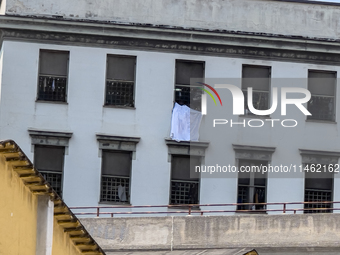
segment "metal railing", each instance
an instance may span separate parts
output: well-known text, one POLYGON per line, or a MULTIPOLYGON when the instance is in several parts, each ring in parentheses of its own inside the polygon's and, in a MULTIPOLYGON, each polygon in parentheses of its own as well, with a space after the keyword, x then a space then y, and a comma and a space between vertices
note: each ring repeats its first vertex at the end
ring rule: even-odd
POLYGON ((202 215, 209 213, 258 213, 279 212, 284 213, 290 212, 294 213, 308 211, 309 213, 314 210, 317 212, 328 211, 330 210, 335 211, 340 209, 333 206, 336 204, 340 204, 340 201, 336 202, 330 201, 318 201, 314 202, 304 202, 258 203, 241 203, 219 204, 198 204, 176 205, 151 205, 131 206, 133 205, 125 206, 90 206, 70 207, 74 214, 80 216, 93 216, 98 217, 108 215, 112 217, 115 215, 133 215, 156 214, 173 214, 202 215), (238 210, 234 209, 226 210, 198 210, 195 208, 210 207, 231 207, 236 208, 241 205, 258 206, 262 206, 266 209, 250 210, 238 210), (302 207, 307 204, 324 204, 326 208, 288 208, 288 206, 299 205, 302 207), (129 209, 147 209, 150 208, 164 208, 169 209, 166 211, 163 210, 159 211, 122 211, 129 209), (268 209, 268 206, 281 206, 281 208, 273 209, 268 209), (91 212, 87 211, 78 212, 81 210, 92 210, 91 212), (106 211, 109 210, 116 210, 114 211, 106 211), (170 209, 176 209, 174 210, 169 210, 170 209))

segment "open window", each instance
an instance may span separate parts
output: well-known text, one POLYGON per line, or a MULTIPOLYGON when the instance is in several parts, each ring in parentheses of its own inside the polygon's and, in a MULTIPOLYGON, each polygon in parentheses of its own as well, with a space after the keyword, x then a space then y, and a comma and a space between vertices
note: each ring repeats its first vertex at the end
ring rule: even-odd
POLYGON ((105 105, 108 106, 131 107, 135 107, 135 78, 136 60, 136 56, 109 55, 107 57, 106 86, 105 99, 105 105))
POLYGON ((243 65, 242 72, 242 90, 244 94, 245 99, 244 101, 245 105, 244 107, 245 111, 244 115, 253 115, 248 108, 248 95, 247 91, 250 86, 253 90, 253 105, 255 109, 260 110, 265 110, 269 109, 270 93, 270 87, 271 67, 265 66, 243 65))
POLYGON ((302 159, 303 168, 305 176, 305 183, 304 202, 314 202, 312 203, 307 203, 304 205, 305 213, 328 213, 333 211, 326 208, 331 208, 333 207, 332 203, 321 203, 324 202, 329 202, 333 201, 334 183, 334 169, 336 169, 339 160, 340 154, 339 152, 327 151, 316 151, 312 150, 300 149, 300 152, 302 159))
MULTIPOLYGON (((239 168, 248 168, 254 170, 250 172, 239 172, 238 177, 238 199, 237 204, 245 203, 266 203, 267 191, 267 173, 262 173, 261 167, 269 165, 267 161, 240 160, 239 161, 239 168), (260 172, 254 172, 257 168, 260 172)), ((240 210, 262 210, 266 208, 265 205, 239 205, 237 209, 240 210)))
POLYGON ((109 202, 130 203, 130 180, 131 172, 132 152, 122 151, 102 150, 102 164, 101 183, 101 187, 100 202, 109 202))
MULTIPOLYGON (((329 168, 329 165, 313 164, 307 164, 303 166, 305 170, 307 169, 310 171, 305 171, 305 197, 304 202, 326 202, 333 201, 333 183, 334 181, 333 172, 323 171, 329 168), (313 169, 321 168, 321 172, 313 172, 312 173, 313 169)), ((330 213, 332 210, 325 210, 325 208, 331 208, 333 204, 329 203, 325 204, 326 203, 313 203, 309 204, 305 204, 305 209, 314 209, 312 210, 305 210, 304 213, 330 213), (324 208, 321 210, 314 210, 317 208, 324 208)))
POLYGON ((65 147, 61 146, 49 146, 35 145, 34 152, 34 162, 35 166, 45 179, 57 193, 62 198, 63 182, 63 173, 64 161, 65 147))
POLYGON ((99 145, 100 154, 102 158, 101 175, 101 181, 100 202, 109 203, 130 204, 131 198, 131 186, 132 164, 132 160, 135 160, 136 156, 136 146, 140 139, 137 137, 128 137, 114 136, 103 134, 96 134, 99 145))
POLYGON ((171 166, 171 185, 170 200, 170 204, 174 205, 179 204, 199 204, 199 178, 191 178, 190 173, 194 173, 194 166, 196 165, 200 166, 200 162, 201 158, 199 157, 192 157, 185 155, 172 155, 171 166))
POLYGON ((191 78, 204 78, 204 62, 183 60, 176 60, 176 64, 175 87, 175 102, 181 105, 186 105, 192 109, 200 111, 201 107, 201 98, 202 90, 199 88, 203 87, 199 84, 191 84, 190 81, 191 78))
POLYGON ((335 121, 335 112, 336 100, 335 96, 336 86, 336 72, 319 71, 315 70, 308 70, 308 89, 311 93, 311 98, 308 104, 308 110, 312 115, 307 116, 307 119, 333 121, 335 121))
POLYGON ((67 82, 68 70, 69 52, 65 51, 60 51, 40 50, 39 63, 38 91, 37 96, 37 100, 44 101, 48 101, 67 102, 67 82))
POLYGON ((263 210, 267 209, 265 205, 249 205, 246 203, 267 203, 267 187, 268 177, 266 172, 261 168, 270 164, 272 156, 275 150, 275 147, 252 146, 244 145, 239 145, 233 144, 233 148, 235 152, 236 160, 238 164, 238 179, 237 202, 238 203, 237 210, 263 210))
POLYGON ((209 143, 205 142, 177 142, 170 139, 165 139, 166 143, 168 147, 168 162, 171 163, 170 184, 170 191, 169 204, 175 205, 184 204, 199 204, 200 190, 200 173, 195 171, 195 166, 201 166, 202 161, 204 160, 205 152, 206 148, 208 147, 209 143))

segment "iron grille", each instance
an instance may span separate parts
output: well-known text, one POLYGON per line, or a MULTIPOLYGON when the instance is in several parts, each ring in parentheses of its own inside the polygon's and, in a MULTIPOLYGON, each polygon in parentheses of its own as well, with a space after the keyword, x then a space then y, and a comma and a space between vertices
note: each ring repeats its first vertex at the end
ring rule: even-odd
POLYGON ((312 119, 325 120, 333 121, 334 119, 334 97, 316 96, 312 96, 310 101, 308 103, 308 109, 312 115, 308 116, 308 119, 312 119))
MULTIPOLYGON (((248 202, 248 198, 249 188, 246 186, 238 186, 238 198, 237 203, 246 203, 248 202)), ((249 206, 242 205, 238 205, 237 209, 240 210, 247 210, 249 206)))
POLYGON ((118 202, 123 203, 121 202, 129 203, 130 197, 130 192, 129 194, 130 186, 130 178, 128 177, 118 177, 103 175, 102 178, 101 192, 100 199, 103 202, 118 202), (121 197, 118 191, 119 187, 119 186, 121 186, 125 192, 125 199, 121 194, 121 197))
POLYGON ((49 101, 57 101, 66 102, 66 94, 67 78, 65 77, 45 76, 41 75, 39 76, 38 93, 38 100, 49 101))
MULTIPOLYGON (((266 194, 266 189, 265 187, 261 187, 245 186, 239 185, 238 188, 238 198, 237 202, 238 204, 243 203, 265 203, 266 199, 265 200, 266 194), (250 197, 250 189, 253 188, 254 190, 254 195, 252 199, 250 197), (257 197, 256 199, 256 195, 257 193, 257 197)), ((238 205, 236 210, 250 210, 253 208, 256 210, 261 210, 265 209, 265 205, 238 205)))
POLYGON ((178 104, 182 105, 186 105, 192 109, 199 111, 201 110, 201 99, 202 91, 200 87, 188 86, 184 86, 176 85, 175 90, 175 100, 178 104))
POLYGON ((108 105, 123 106, 134 107, 134 82, 126 81, 117 81, 107 80, 106 85, 106 97, 105 104, 108 105))
MULTIPOLYGON (((268 110, 269 106, 269 92, 261 92, 253 91, 253 107, 258 110, 268 110)), ((249 111, 248 106, 248 95, 246 90, 243 91, 245 99, 244 104, 245 102, 245 115, 255 115, 249 111)))
POLYGON ((177 181, 171 181, 171 194, 170 203, 173 204, 198 204, 199 202, 199 182, 197 181, 179 181, 175 180, 177 181))
POLYGON ((61 197, 62 197, 62 175, 61 173, 47 172, 42 172, 40 171, 44 178, 51 186, 57 194, 61 197))
MULTIPOLYGON (((305 192, 305 202, 319 202, 332 201, 332 193, 331 191, 311 190, 306 189, 305 192)), ((321 203, 315 203, 311 204, 305 204, 304 208, 306 209, 313 208, 313 209, 318 208, 332 208, 332 204, 330 203, 325 204, 321 203)), ((308 213, 329 213, 333 210, 306 210, 303 212, 308 213)))

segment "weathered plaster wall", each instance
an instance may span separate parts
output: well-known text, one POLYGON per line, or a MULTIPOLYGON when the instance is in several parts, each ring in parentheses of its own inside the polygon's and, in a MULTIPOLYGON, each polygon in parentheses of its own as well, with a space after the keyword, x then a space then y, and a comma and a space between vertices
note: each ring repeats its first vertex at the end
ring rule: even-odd
MULTIPOLYGON (((2 97, 0 111, 0 139, 12 138, 17 141, 28 156, 33 160, 33 151, 31 147, 31 139, 28 132, 29 128, 44 130, 65 131, 74 132, 69 144, 69 152, 65 157, 63 187, 64 199, 69 206, 97 206, 100 194, 101 159, 98 155, 99 151, 96 133, 142 137, 136 148, 136 159, 132 161, 131 188, 131 204, 136 205, 163 205, 169 203, 170 178, 170 164, 167 159, 168 151, 164 138, 169 136, 175 73, 175 59, 205 61, 205 78, 241 77, 242 64, 265 65, 272 67, 273 87, 279 78, 307 78, 308 69, 327 70, 340 72, 340 67, 322 65, 208 56, 126 50, 111 48, 86 47, 63 45, 4 41, 4 61, 2 83, 2 97), (136 80, 136 109, 107 108, 103 106, 105 91, 106 54, 132 55, 137 57, 136 80), (36 102, 39 53, 39 49, 64 50, 70 51, 68 94, 68 104, 61 104, 36 102)), ((272 157, 272 165, 302 164, 298 148, 305 149, 331 151, 339 151, 340 140, 339 135, 340 123, 305 122, 305 117, 298 109, 291 108, 288 116, 297 120, 299 124, 295 129, 270 129, 270 124, 252 131, 250 128, 221 126, 224 136, 211 136, 204 131, 212 123, 208 115, 203 118, 201 128, 201 141, 211 141, 206 153, 206 165, 215 164, 222 158, 228 164, 235 165, 235 153, 231 145, 238 144, 277 147, 272 157), (220 152, 216 153, 216 144, 222 144, 220 152)), ((200 203, 235 203, 237 199, 237 175, 232 178, 202 178, 200 186, 200 203)), ((304 179, 302 175, 297 178, 273 178, 269 175, 267 202, 289 202, 304 201, 304 179)), ((340 201, 340 178, 334 178, 334 201, 340 201)), ((221 94, 225 106, 232 110, 231 95, 221 94)), ((278 110, 272 115, 272 119, 284 119, 278 110)), ((219 115, 227 119, 232 119, 231 112, 219 115)), ((307 88, 307 80, 301 80, 300 87, 307 88)), ((242 122, 244 118, 236 116, 235 121, 242 122)), ((223 109, 212 106, 208 104, 208 109, 223 109)), ((340 89, 335 97, 340 99, 340 89)), ((242 86, 239 79, 237 86, 242 86)), ((337 110, 337 121, 340 115, 337 110)))
POLYGON ((339 38, 340 32, 339 24, 340 6, 332 6, 268 0, 215 0, 211 1, 203 0, 145 0, 141 1, 131 0, 75 0, 71 1, 65 0, 56 1, 48 0, 7 0, 6 7, 6 14, 14 15, 60 16, 70 19, 88 19, 95 20, 150 24, 209 29, 219 29, 260 33, 268 33, 314 37, 339 38))
POLYGON ((6 163, 5 158, 0 155, 0 234, 0 254, 19 254, 36 255, 37 218, 37 197, 31 193, 31 191, 24 185, 22 181, 12 169, 10 163, 6 163))
POLYGON ((220 248, 229 248, 244 247, 245 243, 249 247, 339 247, 340 229, 339 214, 320 214, 308 215, 258 215, 236 216, 204 216, 137 218, 100 218, 82 219, 82 222, 103 249, 109 250, 128 249, 175 249, 197 249, 220 248))

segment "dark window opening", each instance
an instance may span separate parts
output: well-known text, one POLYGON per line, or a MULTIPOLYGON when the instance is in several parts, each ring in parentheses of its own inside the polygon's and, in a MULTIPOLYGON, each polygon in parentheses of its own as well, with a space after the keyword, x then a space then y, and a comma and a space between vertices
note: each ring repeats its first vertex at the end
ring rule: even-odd
POLYGON ((253 90, 253 107, 258 110, 265 110, 269 109, 269 100, 271 69, 271 67, 263 66, 256 66, 244 65, 242 69, 242 89, 245 98, 244 103, 245 115, 254 115, 248 108, 248 95, 247 90, 250 86, 253 90))
POLYGON ((199 110, 200 112, 201 106, 201 98, 202 92, 201 88, 204 88, 199 84, 191 84, 190 81, 191 78, 204 78, 204 62, 187 61, 183 60, 177 60, 176 63, 175 89, 175 102, 181 105, 186 105, 191 108, 195 110, 199 110))
POLYGON ((308 73, 308 89, 311 93, 311 98, 308 104, 308 110, 312 115, 307 116, 307 119, 322 120, 331 121, 335 121, 335 98, 336 76, 336 72, 317 71, 309 70, 308 73))
POLYGON ((60 197, 62 197, 62 193, 63 187, 62 189, 63 172, 64 158, 65 148, 57 146, 47 146, 35 145, 34 162, 35 166, 45 179, 47 181, 60 197))
MULTIPOLYGON (((251 169, 251 171, 243 172, 239 172, 238 177, 238 193, 237 202, 238 204, 247 203, 266 203, 267 181, 267 173, 262 173, 261 166, 267 166, 269 162, 263 161, 239 160, 239 170, 242 166, 242 168, 247 169, 251 169)), ((262 210, 266 209, 266 205, 238 205, 237 210, 262 210)))
POLYGON ((40 50, 39 72, 38 85, 38 91, 37 100, 48 101, 53 101, 66 102, 67 98, 67 78, 68 68, 69 52, 59 51, 52 51, 40 50))
POLYGON ((135 75, 136 57, 132 56, 126 56, 108 55, 107 58, 106 88, 105 105, 120 106, 130 107, 134 107, 135 75))
POLYGON ((199 178, 191 178, 190 173, 194 173, 194 167, 200 164, 200 157, 192 157, 184 155, 172 155, 171 168, 171 185, 170 200, 170 204, 174 205, 183 204, 199 204, 199 178))
POLYGON ((107 151, 103 150, 102 153, 102 168, 101 187, 100 202, 107 202, 130 203, 130 178, 132 158, 132 152, 118 151, 107 151))
MULTIPOLYGON (((313 172, 309 171, 305 172, 305 202, 325 202, 333 201, 332 196, 333 198, 333 173, 326 170, 326 172, 323 170, 328 169, 327 165, 321 165, 322 172, 313 172)), ((303 212, 308 213, 329 213, 333 211, 326 208, 332 208, 332 203, 317 203, 309 204, 307 203, 303 208, 308 209, 303 212), (314 210, 318 208, 321 210, 314 210), (307 210, 309 209, 315 209, 313 210, 307 210)), ((313 169, 313 167, 311 164, 307 164, 304 168, 313 169)))

